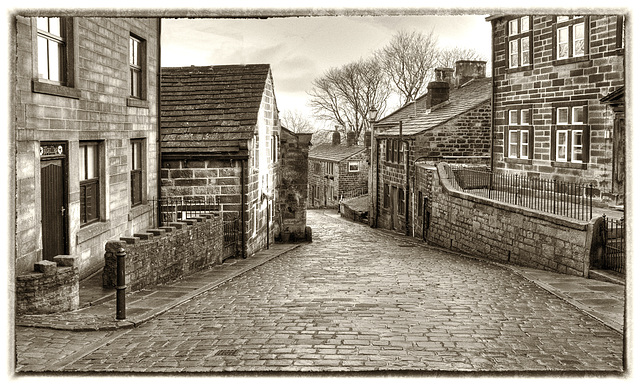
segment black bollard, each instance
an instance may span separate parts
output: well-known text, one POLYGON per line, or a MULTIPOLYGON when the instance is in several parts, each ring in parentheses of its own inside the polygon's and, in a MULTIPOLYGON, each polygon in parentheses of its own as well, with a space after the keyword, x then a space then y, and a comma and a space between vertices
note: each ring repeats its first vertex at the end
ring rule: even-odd
POLYGON ((125 279, 125 264, 126 252, 124 248, 120 248, 116 254, 117 259, 116 266, 117 277, 116 284, 116 319, 121 320, 126 319, 126 309, 125 292, 126 288, 125 279))

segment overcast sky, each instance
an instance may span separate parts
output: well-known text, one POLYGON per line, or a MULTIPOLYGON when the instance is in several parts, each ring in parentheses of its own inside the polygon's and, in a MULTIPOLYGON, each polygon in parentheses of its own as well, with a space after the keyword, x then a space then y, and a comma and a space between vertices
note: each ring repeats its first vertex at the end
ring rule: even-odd
POLYGON ((280 111, 297 111, 312 114, 307 104, 308 94, 314 79, 321 76, 328 68, 340 66, 370 55, 387 44, 392 36, 399 30, 418 31, 428 34, 432 31, 438 39, 439 46, 443 48, 472 48, 489 60, 491 46, 490 23, 485 20, 487 15, 444 15, 440 16, 357 16, 295 17, 260 19, 162 19, 162 67, 178 66, 265 63, 271 64, 274 80, 277 103, 280 111))

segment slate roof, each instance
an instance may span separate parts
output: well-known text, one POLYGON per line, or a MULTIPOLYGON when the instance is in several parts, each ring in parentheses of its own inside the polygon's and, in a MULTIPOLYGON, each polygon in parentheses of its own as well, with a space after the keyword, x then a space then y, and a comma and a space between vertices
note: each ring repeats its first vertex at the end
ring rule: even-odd
POLYGON ((246 141, 252 138, 257 124, 258 113, 270 71, 270 64, 250 64, 246 65, 201 66, 162 68, 161 79, 161 144, 163 153, 216 154, 232 154, 246 148, 246 141))
POLYGON ((428 94, 426 93, 416 99, 415 102, 410 102, 399 108, 393 112, 376 122, 377 125, 383 124, 396 123, 401 120, 404 121, 416 116, 416 109, 421 109, 424 111, 428 94))
POLYGON ((309 151, 309 159, 320 159, 335 162, 339 162, 344 160, 356 154, 365 150, 366 148, 362 146, 355 145, 349 147, 345 145, 319 144, 309 151))
MULTIPOLYGON (((491 78, 483 78, 471 81, 462 87, 450 91, 449 100, 432 108, 429 112, 420 114, 416 117, 403 122, 402 129, 403 136, 411 136, 436 127, 487 102, 491 100, 492 86, 491 78)), ((396 125, 376 136, 384 137, 387 136, 399 136, 399 126, 396 125)))

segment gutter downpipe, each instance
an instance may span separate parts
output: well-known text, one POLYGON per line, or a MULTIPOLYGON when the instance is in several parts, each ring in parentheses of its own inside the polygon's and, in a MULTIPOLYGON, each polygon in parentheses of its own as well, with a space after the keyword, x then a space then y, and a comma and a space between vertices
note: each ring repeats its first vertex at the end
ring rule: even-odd
POLYGON ((157 198, 156 203, 151 206, 157 207, 156 218, 154 221, 154 226, 159 226, 162 218, 160 212, 161 188, 162 164, 161 129, 162 116, 161 115, 161 38, 161 18, 157 18, 157 28, 158 32, 157 41, 157 61, 158 65, 157 74, 157 88, 156 86, 157 94, 156 96, 157 100, 157 116, 156 141, 157 173, 156 186, 157 198))
POLYGON ((409 210, 410 208, 409 202, 410 194, 410 174, 409 165, 410 167, 409 158, 409 142, 403 139, 402 128, 402 121, 400 121, 400 128, 399 126, 400 134, 400 140, 406 147, 405 164, 405 201, 405 235, 410 236, 409 226, 410 226, 409 210))
POLYGON ((240 214, 241 218, 241 240, 242 246, 241 250, 243 259, 246 259, 247 255, 246 243, 246 239, 245 210, 246 203, 245 192, 245 179, 248 185, 249 179, 245 176, 247 172, 246 164, 248 160, 244 158, 240 160, 241 168, 241 177, 242 181, 240 187, 241 185, 241 210, 240 214))

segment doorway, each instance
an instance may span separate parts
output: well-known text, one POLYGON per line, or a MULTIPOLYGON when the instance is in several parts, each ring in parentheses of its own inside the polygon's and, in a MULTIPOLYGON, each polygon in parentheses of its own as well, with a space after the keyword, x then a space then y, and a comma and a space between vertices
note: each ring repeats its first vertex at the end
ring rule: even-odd
POLYGON ((66 148, 64 144, 42 144, 40 150, 41 158, 40 162, 41 172, 40 176, 42 228, 42 260, 52 260, 56 255, 67 254, 67 205, 66 190, 67 185, 66 172, 66 148))

